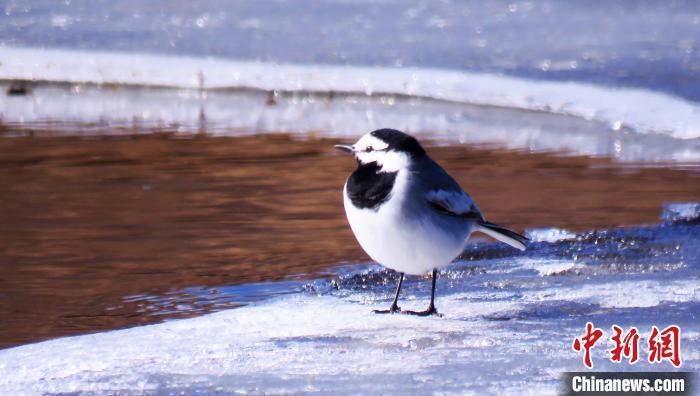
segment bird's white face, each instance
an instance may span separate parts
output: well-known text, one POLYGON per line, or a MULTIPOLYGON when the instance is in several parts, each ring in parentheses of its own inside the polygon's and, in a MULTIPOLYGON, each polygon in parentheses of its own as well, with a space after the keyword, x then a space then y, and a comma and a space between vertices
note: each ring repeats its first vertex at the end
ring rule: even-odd
POLYGON ((391 149, 386 142, 368 133, 359 139, 354 145, 350 146, 351 150, 354 154, 360 163, 365 164, 376 162, 381 168, 380 172, 395 172, 408 167, 410 160, 410 156, 406 153, 391 149))

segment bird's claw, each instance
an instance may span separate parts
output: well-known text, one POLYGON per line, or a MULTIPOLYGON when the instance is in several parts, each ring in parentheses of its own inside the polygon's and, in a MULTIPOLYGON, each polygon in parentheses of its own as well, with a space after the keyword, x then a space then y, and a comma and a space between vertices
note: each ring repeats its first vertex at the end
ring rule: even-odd
POLYGON ((439 317, 443 317, 443 315, 438 312, 434 306, 430 306, 427 310, 423 311, 411 311, 409 310, 401 311, 402 314, 418 316, 424 317, 433 315, 439 317))
POLYGON ((373 310, 372 313, 375 314, 387 314, 401 313, 405 312, 401 310, 401 308, 396 305, 392 305, 389 309, 383 310, 373 310))

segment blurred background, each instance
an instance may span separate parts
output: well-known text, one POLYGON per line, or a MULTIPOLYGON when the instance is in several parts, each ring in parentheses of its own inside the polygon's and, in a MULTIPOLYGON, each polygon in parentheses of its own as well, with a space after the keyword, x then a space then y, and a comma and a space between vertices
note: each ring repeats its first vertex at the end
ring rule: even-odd
POLYGON ((0 324, 0 348, 56 337, 131 326, 244 305, 272 296, 303 291, 309 280, 335 277, 344 265, 368 262, 345 222, 340 190, 354 162, 331 151, 334 143, 352 141, 375 128, 390 127, 414 134, 476 200, 489 219, 520 231, 548 228, 576 232, 657 223, 664 204, 700 201, 700 6, 695 1, 488 1, 346 0, 293 1, 0 0, 0 324))

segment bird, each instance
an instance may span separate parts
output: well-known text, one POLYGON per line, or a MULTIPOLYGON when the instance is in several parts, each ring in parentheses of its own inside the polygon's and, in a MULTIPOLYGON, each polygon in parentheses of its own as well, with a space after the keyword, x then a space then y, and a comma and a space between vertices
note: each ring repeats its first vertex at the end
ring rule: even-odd
POLYGON ((446 266, 462 253, 472 232, 478 231, 522 251, 526 248, 527 238, 502 226, 487 221, 474 201, 446 171, 428 155, 416 138, 398 130, 385 128, 372 131, 364 135, 352 145, 334 145, 337 149, 353 154, 357 162, 357 167, 347 179, 343 188, 343 203, 349 225, 360 245, 370 258, 385 267, 398 272, 399 278, 392 304, 388 309, 371 311, 377 314, 392 314, 397 313, 421 316, 440 315, 435 306, 435 295, 438 270, 446 266), (397 304, 405 275, 424 275, 432 271, 432 283, 430 303, 425 311, 402 310, 397 304))

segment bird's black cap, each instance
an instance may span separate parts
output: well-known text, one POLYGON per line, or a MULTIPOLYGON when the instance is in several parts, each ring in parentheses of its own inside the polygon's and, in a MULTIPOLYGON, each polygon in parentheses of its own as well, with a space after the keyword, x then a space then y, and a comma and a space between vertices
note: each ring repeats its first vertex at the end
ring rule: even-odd
POLYGON ((415 158, 427 154, 418 141, 413 137, 407 134, 397 130, 385 128, 373 131, 371 135, 387 143, 390 149, 407 153, 415 158))

